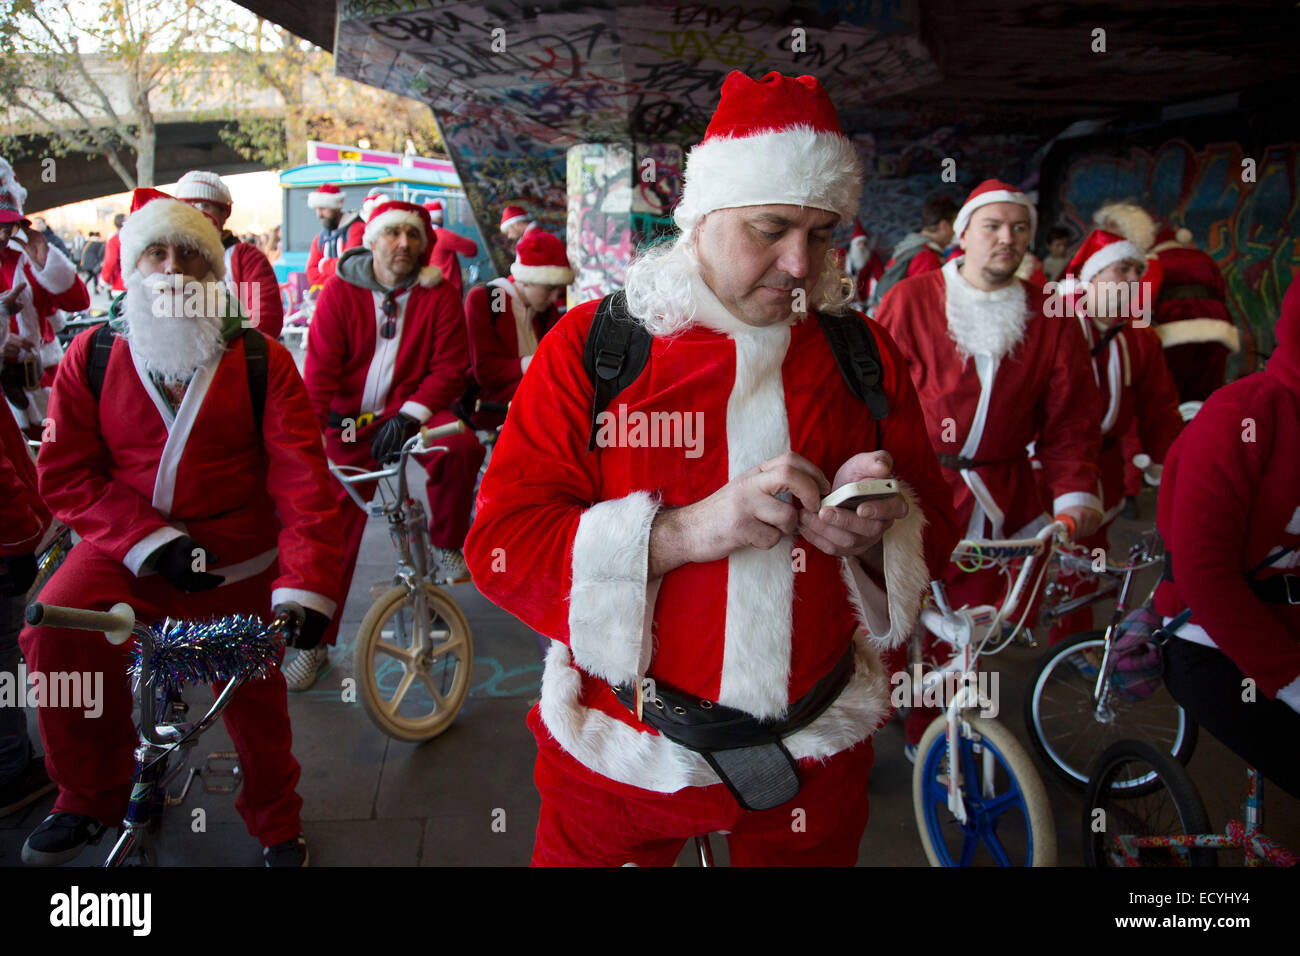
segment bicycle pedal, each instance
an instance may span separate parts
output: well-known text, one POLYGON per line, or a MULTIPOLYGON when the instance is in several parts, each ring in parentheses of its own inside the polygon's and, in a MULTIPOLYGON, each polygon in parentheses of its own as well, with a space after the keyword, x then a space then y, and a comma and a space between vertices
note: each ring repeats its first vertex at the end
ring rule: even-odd
POLYGON ((238 754, 233 751, 210 752, 205 760, 203 769, 200 775, 205 793, 234 793, 242 782, 242 775, 238 760, 238 754), (233 782, 226 784, 209 784, 209 777, 230 778, 233 782), (228 767, 213 765, 221 762, 230 762, 228 767))

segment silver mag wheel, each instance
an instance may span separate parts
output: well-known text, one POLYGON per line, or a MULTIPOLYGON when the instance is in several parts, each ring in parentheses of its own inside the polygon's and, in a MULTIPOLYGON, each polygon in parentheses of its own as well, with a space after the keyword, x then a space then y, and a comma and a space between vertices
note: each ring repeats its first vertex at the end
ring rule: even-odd
POLYGON ((963 722, 970 728, 959 736, 958 761, 962 771, 960 792, 968 821, 961 823, 948 807, 948 759, 945 717, 938 717, 927 729, 918 747, 913 776, 914 807, 921 839, 929 862, 934 866, 1054 866, 1058 851, 1053 818, 1046 791, 1030 757, 1007 729, 994 721, 970 715, 963 722))
POLYGON ((1097 867, 1141 866, 1154 867, 1218 866, 1215 850, 1172 845, 1169 838, 1210 833, 1210 825, 1204 806, 1184 767, 1166 753, 1141 740, 1127 740, 1111 745, 1100 757, 1086 786, 1082 820, 1083 854, 1086 865, 1097 867), (1115 786, 1117 782, 1146 778, 1149 782, 1139 790, 1115 786))
POLYGON ((460 608, 450 596, 432 584, 424 584, 427 612, 421 621, 414 592, 397 585, 378 598, 362 622, 354 650, 354 669, 362 702, 371 720, 390 737, 407 742, 423 742, 438 736, 449 727, 467 698, 474 661, 471 630, 460 608))
MULTIPOLYGON (((1198 727, 1163 687, 1148 699, 1138 702, 1125 701, 1112 692, 1100 712, 1094 703, 1094 694, 1105 646, 1104 630, 1091 630, 1074 635, 1047 649, 1031 676, 1024 704, 1024 719, 1035 751, 1060 779, 1077 788, 1084 788, 1093 764, 1107 747, 1123 739, 1148 740, 1185 765, 1195 748, 1198 727)), ((1139 788, 1150 785, 1152 778, 1149 772, 1130 780, 1116 778, 1111 782, 1119 788, 1139 788)))

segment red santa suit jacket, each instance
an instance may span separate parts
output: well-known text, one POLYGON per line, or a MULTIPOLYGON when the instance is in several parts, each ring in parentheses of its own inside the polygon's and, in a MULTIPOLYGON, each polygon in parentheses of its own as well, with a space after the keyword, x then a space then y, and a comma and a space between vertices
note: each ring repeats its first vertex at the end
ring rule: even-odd
POLYGON ((1202 250, 1170 240, 1153 248, 1158 264, 1156 271, 1160 277, 1154 313, 1155 327, 1166 349, 1173 349, 1166 358, 1182 400, 1202 400, 1223 383, 1228 353, 1238 348, 1238 334, 1226 302, 1226 291, 1222 275, 1214 259, 1202 250))
MULTIPOLYGON (((520 347, 518 330, 512 306, 518 296, 513 277, 496 279, 471 289, 465 301, 465 312, 469 337, 471 372, 476 382, 482 387, 478 397, 486 401, 506 403, 511 401, 533 354, 531 349, 526 351, 520 347), (499 312, 492 309, 494 295, 504 296, 499 312)), ((532 316, 531 323, 534 336, 538 342, 559 320, 558 310, 552 306, 545 312, 532 316)))
POLYGON ((759 329, 739 323, 697 279, 697 323, 678 335, 654 338, 648 368, 616 400, 594 452, 587 453, 594 390, 583 366, 583 346, 598 303, 576 307, 542 340, 530 373, 523 378, 481 489, 465 553, 479 591, 551 640, 537 713, 550 735, 581 764, 613 781, 665 793, 719 782, 701 757, 652 731, 618 702, 608 684, 635 682, 643 676, 760 717, 778 717, 832 668, 856 632, 856 670, 847 688, 819 719, 785 740, 795 758, 824 758, 866 739, 888 713, 888 684, 876 651, 905 641, 930 576, 946 562, 956 536, 947 491, 924 435, 921 412, 898 351, 876 325, 890 414, 878 424, 846 388, 816 320, 759 329), (793 449, 831 476, 854 454, 879 448, 891 451, 912 510, 885 535, 885 581, 868 578, 857 561, 832 558, 800 538, 787 538, 771 550, 743 549, 720 561, 685 564, 652 583, 647 580, 650 529, 658 509, 696 503, 754 465, 793 449))
POLYGON ((341 240, 337 237, 326 242, 322 242, 323 229, 315 235, 310 246, 305 272, 311 286, 323 286, 327 280, 335 274, 338 260, 345 250, 362 246, 365 224, 360 218, 354 215, 348 223, 341 223, 340 228, 346 227, 346 233, 341 240))
POLYGON ((39 495, 36 468, 25 439, 13 417, 0 408, 0 557, 15 557, 34 553, 51 521, 50 512, 39 495))
MULTIPOLYGON (((422 423, 449 407, 462 392, 469 359, 462 305, 437 268, 429 265, 422 270, 417 283, 397 296, 397 336, 384 340, 378 333, 385 319, 382 309, 384 294, 372 281, 370 250, 354 249, 341 258, 338 273, 327 282, 319 297, 308 337, 304 379, 320 429, 324 431, 331 411, 341 418, 356 418, 360 413, 374 413, 376 423, 401 412, 422 423)), ((368 450, 359 429, 357 443, 368 450)))
MULTIPOLYGON (((1101 421, 1102 443, 1099 463, 1105 511, 1104 523, 1113 520, 1123 507, 1125 499, 1125 460, 1122 441, 1136 421, 1140 446, 1156 465, 1163 463, 1170 447, 1184 425, 1178 409, 1178 394, 1165 362, 1160 341, 1153 329, 1125 324, 1093 358, 1094 379, 1098 385, 1104 410, 1101 421)), ((1104 335, 1079 307, 1077 316, 1089 349, 1093 349, 1104 335)))
POLYGON ((83 539, 79 547, 94 547, 140 576, 145 559, 165 542, 187 534, 219 561, 208 568, 230 584, 258 575, 279 560, 270 603, 293 601, 331 617, 335 609, 342 552, 335 502, 316 424, 294 361, 284 346, 268 339, 268 377, 262 433, 255 432, 242 338, 233 339, 224 353, 197 372, 175 414, 123 337, 114 339, 99 403, 89 389, 86 364, 92 332, 86 331, 75 338, 59 368, 49 407, 56 431, 38 455, 40 490, 51 510, 83 539))
MULTIPOLYGON (((1271 699, 1282 693, 1294 708, 1300 703, 1300 605, 1261 601, 1248 587, 1246 573, 1282 549, 1300 544, 1300 396, 1300 282, 1291 282, 1276 329, 1278 344, 1265 369, 1221 388, 1211 395, 1174 444, 1163 469, 1157 524, 1169 551, 1173 581, 1162 582, 1156 593, 1155 608, 1168 618, 1191 606, 1191 620, 1178 631, 1178 637, 1218 647, 1271 699)), ((1300 570, 1299 548, 1254 575, 1263 581, 1300 570)))
POLYGON ((952 260, 937 271, 901 281, 882 299, 878 321, 890 332, 907 362, 923 408, 933 448, 938 453, 990 463, 966 470, 944 469, 961 526, 967 536, 1000 538, 1033 535, 1047 520, 1026 449, 1032 441, 1053 498, 1053 514, 1077 504, 1101 511, 1097 467, 1102 409, 1085 342, 1074 319, 1045 316, 1043 293, 1016 279, 1024 296, 1027 319, 1021 341, 1000 361, 985 353, 963 360, 948 330, 949 284, 964 281, 957 271, 960 260, 952 260))
MULTIPOLYGON (((101 270, 100 281, 110 285, 112 291, 120 292, 125 290, 123 271, 121 265, 120 235, 116 233, 105 242, 105 256, 101 270)), ((130 264, 133 270, 135 264, 130 264)))
POLYGON ((431 258, 432 264, 438 266, 445 278, 455 290, 458 298, 463 297, 463 282, 458 255, 473 257, 478 255, 478 246, 474 241, 446 228, 434 227, 435 243, 431 258))
POLYGON ((282 329, 284 315, 280 287, 271 263, 264 253, 253 244, 236 240, 231 235, 225 250, 226 284, 239 300, 252 328, 256 328, 269 338, 278 338, 282 329))

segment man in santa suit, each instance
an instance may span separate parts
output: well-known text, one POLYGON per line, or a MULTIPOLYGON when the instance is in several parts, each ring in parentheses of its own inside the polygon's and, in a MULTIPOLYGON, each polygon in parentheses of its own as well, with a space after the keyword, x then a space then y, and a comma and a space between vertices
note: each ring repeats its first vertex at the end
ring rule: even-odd
MULTIPOLYGON (((268 620, 294 606, 304 645, 319 640, 335 607, 341 548, 335 504, 310 404, 292 358, 281 345, 241 326, 241 312, 222 286, 225 259, 218 229, 202 212, 152 189, 139 189, 121 234, 123 261, 129 264, 126 295, 117 303, 99 400, 90 384, 91 331, 77 337, 60 367, 51 399, 52 431, 38 458, 40 491, 50 509, 82 539, 40 593, 46 603, 102 610, 125 600, 145 622, 249 614, 268 620), (266 375, 262 425, 256 429, 245 348, 253 335, 265 345, 266 375), (194 302, 212 303, 194 317, 194 302)), ((107 826, 120 822, 128 802, 136 739, 127 671, 131 648, 108 644, 100 633, 28 626, 20 638, 30 671, 104 673, 102 713, 91 719, 76 708, 42 707, 39 714, 48 773, 60 786, 53 813, 28 837, 22 858, 30 864, 53 865, 71 860, 107 826)), ((240 758, 242 785, 236 804, 250 832, 262 844, 267 865, 305 865, 306 858, 284 680, 275 668, 266 678, 251 681, 235 694, 223 717, 240 758)))
POLYGON ((1226 301, 1226 289, 1221 271, 1213 258, 1194 244, 1190 230, 1166 228, 1158 234, 1152 252, 1157 258, 1163 275, 1156 299, 1154 314, 1156 330, 1166 350, 1166 361, 1177 385, 1181 401, 1202 401, 1224 382, 1228 353, 1240 349, 1239 334, 1226 301))
MULTIPOLYGON (((1032 442, 1052 499, 1051 514, 1070 515, 1082 537, 1098 529, 1102 516, 1097 467, 1103 412, 1085 341, 1076 322, 1045 316, 1043 290, 1014 275, 1035 231, 1036 208, 1021 191, 992 179, 976 187, 957 214, 953 227, 965 254, 937 270, 899 283, 885 295, 877 316, 905 356, 925 414, 927 427, 965 535, 974 538, 1022 538, 1036 533, 1048 521, 1026 448, 1032 442)), ((1001 603, 1005 582, 995 570, 968 574, 950 565, 942 575, 952 606, 1001 603)), ((909 749, 917 744, 936 711, 916 706, 906 722, 909 749)))
POLYGON ((1156 592, 1155 607, 1167 623, 1188 608, 1192 616, 1164 646, 1164 680, 1171 694, 1198 723, 1292 795, 1300 798, 1300 593, 1300 443, 1300 282, 1291 282, 1276 327, 1277 346, 1264 370, 1215 390, 1175 443, 1164 465, 1157 524, 1169 554, 1165 578, 1156 592))
POLYGON ((312 239, 305 271, 311 287, 323 286, 328 279, 334 275, 338 259, 343 252, 360 244, 357 229, 358 217, 354 215, 345 217, 343 211, 345 199, 343 192, 337 185, 326 183, 308 195, 308 207, 315 210, 323 229, 312 239))
MULTIPOLYGON (((551 234, 538 230, 527 234, 518 244, 510 276, 473 287, 465 300, 472 378, 481 387, 476 396, 480 400, 501 403, 510 403, 542 339, 560 319, 556 303, 574 277, 564 244, 551 234)), ((499 414, 479 413, 474 420, 478 428, 494 428, 504 420, 499 414)))
MULTIPOLYGON (((435 426, 456 420, 450 405, 462 393, 469 360, 463 308, 451 285, 429 260, 434 238, 426 209, 411 202, 389 201, 376 206, 366 227, 362 247, 346 251, 319 298, 308 338, 304 377, 330 461, 374 470, 397 453, 420 425, 435 426)), ((475 480, 485 452, 472 433, 464 433, 438 442, 449 450, 420 457, 429 477, 430 538, 442 576, 449 581, 469 580, 461 551, 468 527, 475 480)), ((341 505, 345 551, 341 585, 346 596, 364 533, 366 516, 351 500, 342 484, 335 482, 335 493, 341 505)), ((291 691, 309 688, 327 662, 327 645, 335 641, 339 622, 336 617, 320 647, 300 654, 285 668, 291 691)))
POLYGON ((506 238, 509 249, 513 252, 518 242, 526 233, 540 228, 539 224, 534 221, 523 207, 518 205, 508 205, 503 210, 499 229, 506 238))
POLYGON ((443 227, 444 217, 444 207, 441 200, 435 199, 424 203, 434 229, 435 241, 432 258, 433 264, 437 265, 456 291, 458 298, 463 298, 463 281, 458 254, 472 258, 478 255, 478 247, 476 242, 453 231, 443 227))
POLYGON ((243 307, 249 326, 258 329, 269 338, 279 338, 284 316, 279 284, 269 259, 256 245, 241 241, 224 227, 232 212, 232 196, 217 174, 204 171, 190 171, 182 176, 175 191, 176 197, 200 210, 211 218, 222 232, 222 244, 225 250, 226 287, 234 294, 243 307))
MULTIPOLYGON (((1146 260, 1143 250, 1131 240, 1097 228, 1085 240, 1066 269, 1064 284, 1069 287, 1066 314, 1075 314, 1092 355, 1093 371, 1102 399, 1100 472, 1104 513, 1101 528, 1077 542, 1089 551, 1108 548, 1108 527, 1126 505, 1126 465, 1132 464, 1123 439, 1133 430, 1139 446, 1152 462, 1146 473, 1157 482, 1164 459, 1183 425, 1176 389, 1165 363, 1159 338, 1143 317, 1132 313, 1140 292, 1140 280, 1146 260)), ((1049 632, 1049 644, 1092 627, 1092 608, 1084 608, 1055 622, 1049 632)), ((1096 589, 1096 577, 1075 577, 1066 572, 1058 583, 1068 587, 1074 579, 1073 594, 1082 595, 1096 589)))
POLYGON ((16 420, 31 439, 40 439, 50 391, 63 350, 55 334, 64 325, 60 310, 77 311, 90 307, 89 293, 69 258, 48 244, 44 236, 33 228, 21 211, 27 192, 16 180, 7 161, 0 159, 0 317, 6 328, 0 374, 4 395, 16 420))
POLYGON ((852 307, 859 310, 865 310, 875 289, 876 284, 884 270, 884 263, 869 245, 867 233, 855 218, 854 227, 845 259, 846 268, 850 278, 854 280, 855 296, 852 307))
POLYGON ((120 230, 126 218, 125 214, 114 215, 114 226, 118 231, 113 234, 105 244, 104 258, 100 274, 100 280, 109 286, 111 291, 115 293, 124 291, 125 287, 121 265, 120 230))
POLYGON ((887 414, 879 419, 845 384, 816 311, 841 313, 852 295, 842 273, 830 267, 832 230, 858 211, 862 169, 818 80, 770 74, 758 81, 732 71, 704 139, 687 157, 683 197, 673 214, 682 234, 631 263, 625 293, 628 314, 647 332, 648 367, 616 397, 590 451, 594 390, 582 358, 598 303, 576 306, 541 341, 483 481, 466 553, 481 593, 551 639, 539 705, 528 715, 539 749, 535 777, 542 798, 534 864, 671 865, 688 836, 726 830, 732 864, 854 864, 865 823, 872 734, 888 714, 888 688, 878 652, 906 637, 927 582, 955 541, 951 508, 902 359, 885 332, 851 312, 877 343, 887 414), (682 713, 733 715, 745 728, 738 751, 692 749, 651 728, 665 696, 683 700, 682 713), (902 494, 848 508, 821 507, 823 496, 853 480, 899 478, 902 494), (636 422, 674 417, 694 430, 648 437, 636 422), (770 770, 784 785, 753 800, 755 778, 770 770))

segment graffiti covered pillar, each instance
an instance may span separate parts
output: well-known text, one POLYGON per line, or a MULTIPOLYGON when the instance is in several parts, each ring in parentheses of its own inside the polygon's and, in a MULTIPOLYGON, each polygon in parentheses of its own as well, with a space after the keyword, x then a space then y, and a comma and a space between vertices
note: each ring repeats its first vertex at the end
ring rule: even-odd
POLYGON ((569 291, 570 305, 601 297, 623 287, 627 265, 638 248, 672 234, 670 211, 680 192, 680 148, 668 144, 586 143, 571 147, 567 153, 567 247, 576 278, 569 291))

